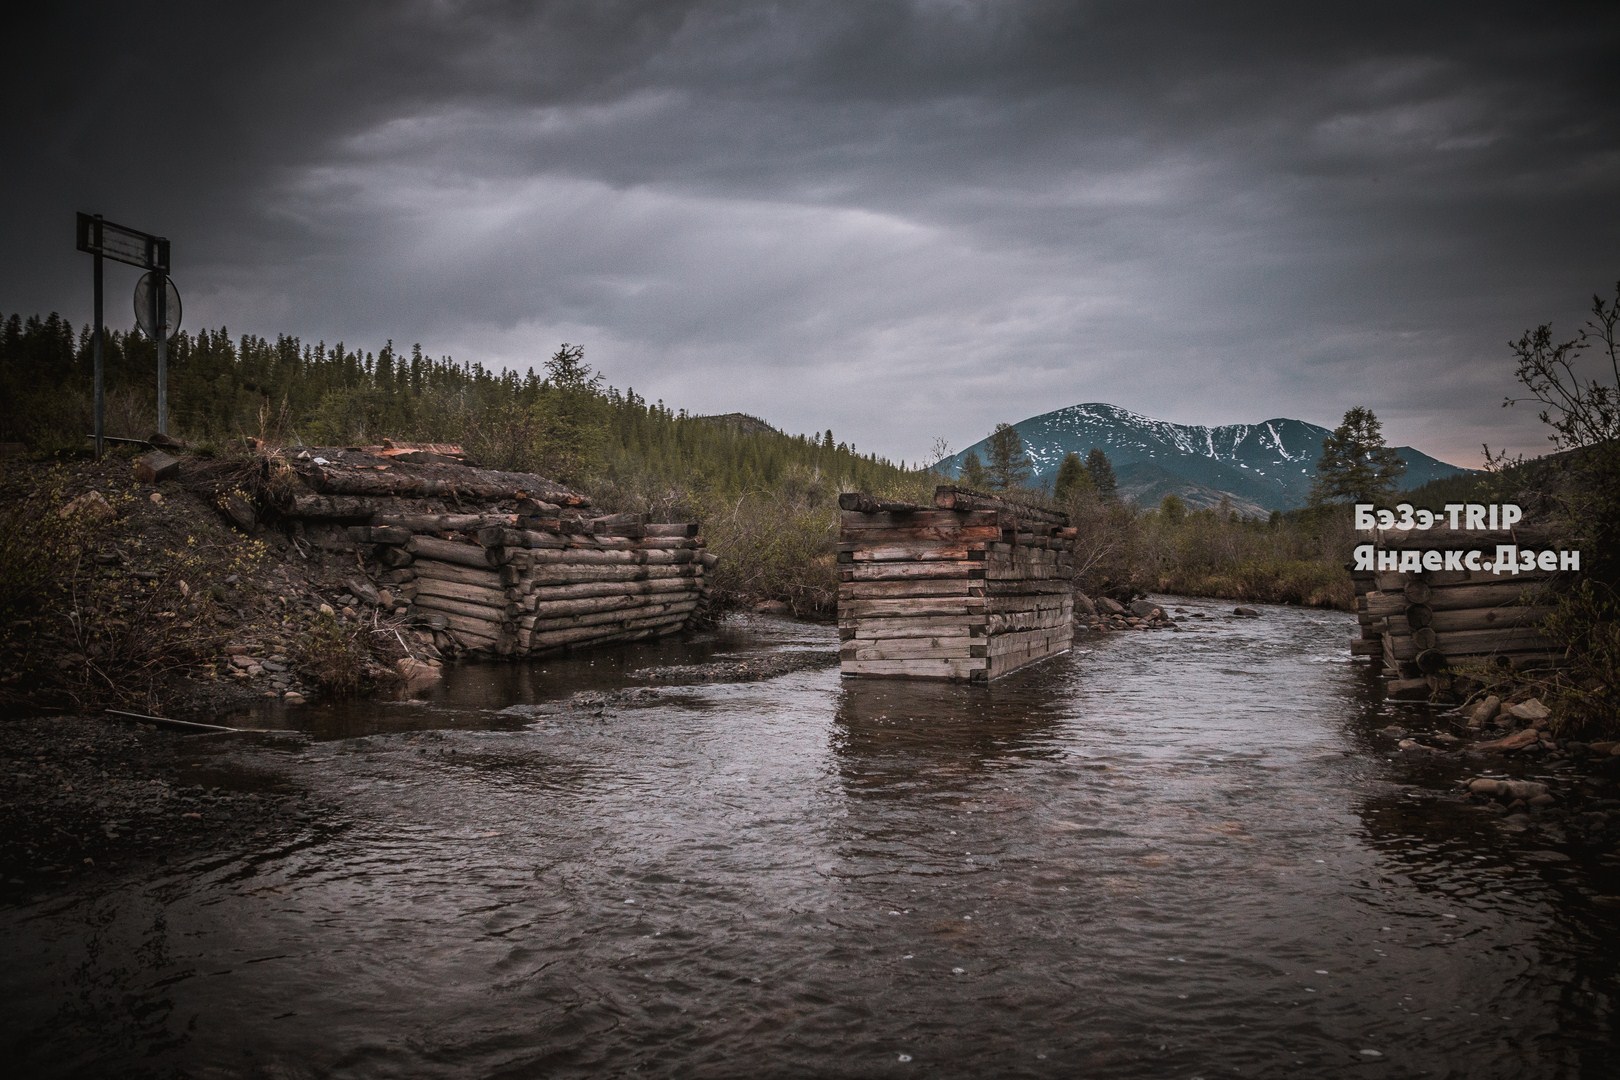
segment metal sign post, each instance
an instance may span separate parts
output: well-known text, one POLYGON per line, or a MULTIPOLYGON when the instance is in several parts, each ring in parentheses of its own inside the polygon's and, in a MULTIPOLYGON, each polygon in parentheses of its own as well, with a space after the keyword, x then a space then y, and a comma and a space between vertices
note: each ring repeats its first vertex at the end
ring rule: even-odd
MULTIPOLYGON (((78 212, 76 223, 77 250, 92 254, 94 258, 93 274, 95 335, 93 341, 94 373, 94 425, 95 451, 99 460, 104 450, 103 283, 103 259, 108 258, 144 269, 168 285, 167 274, 170 267, 170 245, 167 239, 109 222, 100 216, 78 212)), ((164 311, 168 287, 149 290, 154 294, 151 315, 151 331, 158 349, 158 422, 160 434, 167 434, 166 341, 170 332, 164 311)))
POLYGON ((167 340, 178 330, 181 319, 181 307, 179 295, 172 281, 160 272, 150 270, 137 283, 134 295, 134 308, 138 325, 156 343, 158 380, 157 417, 159 434, 168 434, 167 419, 167 340))

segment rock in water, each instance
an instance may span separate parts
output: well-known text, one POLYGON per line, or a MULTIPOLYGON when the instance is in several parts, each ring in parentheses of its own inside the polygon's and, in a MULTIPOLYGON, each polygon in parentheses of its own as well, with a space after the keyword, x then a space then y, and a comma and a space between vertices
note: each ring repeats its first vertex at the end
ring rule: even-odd
POLYGON ((1494 719, 1501 705, 1500 697, 1491 694, 1477 704, 1470 713, 1468 723, 1470 727, 1480 728, 1494 719))
POLYGON ((1547 785, 1535 781, 1509 780, 1481 777, 1468 782, 1468 790, 1474 795, 1511 802, 1518 800, 1544 800, 1543 804, 1553 801, 1547 785))
POLYGON ((405 657, 396 662, 395 668, 407 686, 417 686, 434 682, 442 676, 442 666, 410 657, 405 657))
POLYGON ((1473 749, 1480 752, 1503 752, 1523 749, 1539 742, 1540 733, 1532 728, 1526 728, 1499 739, 1488 742, 1476 744, 1473 749))

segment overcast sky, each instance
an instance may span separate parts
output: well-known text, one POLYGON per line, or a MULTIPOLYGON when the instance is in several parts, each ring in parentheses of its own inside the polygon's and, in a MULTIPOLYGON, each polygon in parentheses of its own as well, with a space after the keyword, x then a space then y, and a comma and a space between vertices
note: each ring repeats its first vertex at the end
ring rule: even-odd
MULTIPOLYGON (((1173 422, 1214 425, 1289 416, 1333 427, 1352 405, 1371 406, 1390 440, 1476 466, 1481 442, 1539 453, 1546 440, 1532 408, 1500 408, 1515 386, 1508 340, 1541 321, 1572 337, 1595 291, 1611 295, 1620 272, 1620 5, 1449 3, 1100 3, 1003 0, 477 3, 43 4, 48 22, 13 39, 1 80, 6 141, 0 310, 90 318, 90 258, 73 250, 77 209, 169 237, 186 324, 376 349, 387 339, 491 366, 538 367, 561 341, 578 343, 610 383, 694 412, 747 411, 793 433, 824 430, 893 459, 919 460, 937 435, 958 450, 1007 422, 1077 402, 1104 401, 1173 422)), ((109 313, 126 326, 136 270, 109 263, 109 313)))

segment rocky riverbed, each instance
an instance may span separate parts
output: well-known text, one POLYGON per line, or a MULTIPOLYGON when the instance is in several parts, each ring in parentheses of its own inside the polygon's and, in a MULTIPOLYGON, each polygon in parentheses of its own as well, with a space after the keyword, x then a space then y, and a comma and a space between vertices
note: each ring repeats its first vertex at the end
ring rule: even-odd
POLYGON ((1505 702, 1494 696, 1487 696, 1462 708, 1435 714, 1431 724, 1422 727, 1391 724, 1378 733, 1402 755, 1459 758, 1469 773, 1457 795, 1500 817, 1511 828, 1544 830, 1557 840, 1572 840, 1601 850, 1620 851, 1620 741, 1589 742, 1556 737, 1550 727, 1548 709, 1532 695, 1505 702))
POLYGON ((199 739, 256 739, 296 746, 303 738, 296 733, 189 735, 102 718, 57 716, 0 722, 0 854, 0 881, 7 892, 89 877, 118 875, 141 865, 239 849, 303 827, 323 816, 324 808, 282 774, 239 769, 223 772, 209 767, 205 758, 192 753, 199 739))

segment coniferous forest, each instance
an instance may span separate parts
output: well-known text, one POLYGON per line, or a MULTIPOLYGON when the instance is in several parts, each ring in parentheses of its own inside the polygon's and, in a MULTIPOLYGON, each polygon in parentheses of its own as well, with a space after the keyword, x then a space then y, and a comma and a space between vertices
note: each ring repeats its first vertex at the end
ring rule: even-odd
MULTIPOLYGON (((582 346, 565 344, 522 374, 426 354, 419 344, 400 352, 390 340, 374 352, 282 335, 273 340, 249 334, 234 338, 223 328, 176 335, 169 343, 169 432, 204 451, 235 453, 249 436, 274 445, 371 445, 384 439, 457 443, 485 466, 535 472, 586 492, 603 510, 648 512, 663 520, 698 519, 722 562, 716 587, 725 598, 783 600, 798 614, 830 613, 836 593, 837 492, 857 489, 892 498, 924 498, 939 477, 858 450, 827 430, 815 435, 788 435, 749 415, 702 417, 612 386, 590 366, 582 346)), ((0 439, 40 453, 83 452, 93 429, 93 335, 53 313, 45 318, 8 315, 0 332, 0 439)), ((144 438, 156 430, 155 347, 141 332, 109 330, 104 337, 105 431, 111 437, 144 438)))

